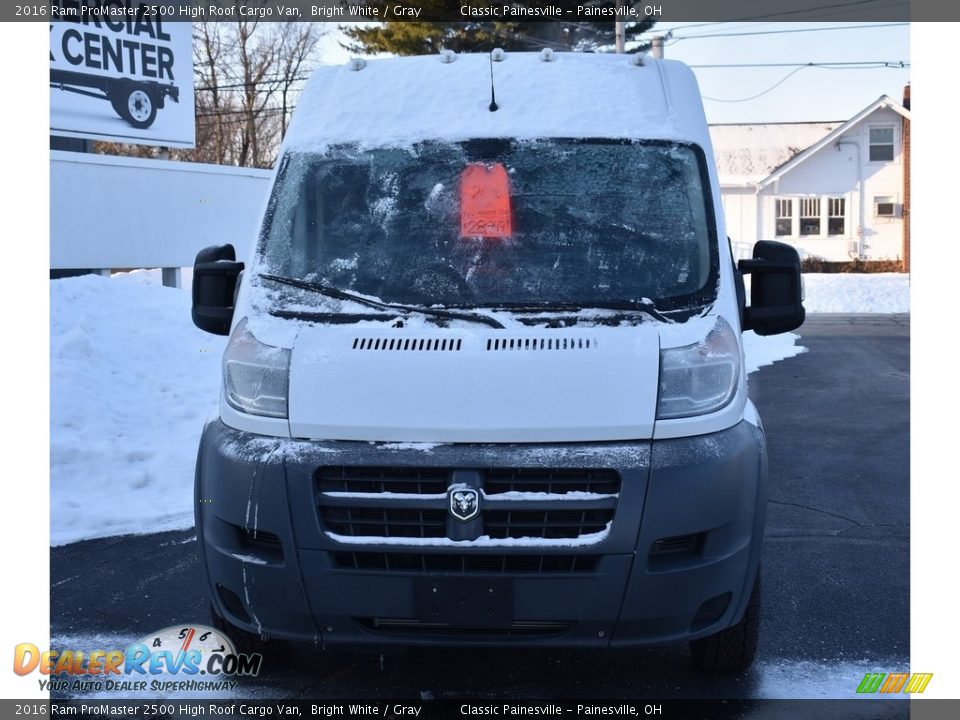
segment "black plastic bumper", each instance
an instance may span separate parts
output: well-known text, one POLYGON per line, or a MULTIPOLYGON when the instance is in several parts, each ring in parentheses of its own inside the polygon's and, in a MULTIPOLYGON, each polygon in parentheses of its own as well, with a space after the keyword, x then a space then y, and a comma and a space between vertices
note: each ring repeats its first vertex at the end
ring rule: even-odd
POLYGON ((215 420, 205 427, 197 464, 196 514, 199 545, 215 609, 239 628, 269 636, 339 645, 456 644, 538 646, 631 646, 688 640, 718 632, 741 619, 758 566, 766 503, 765 439, 756 427, 744 422, 722 432, 691 438, 623 443, 532 445, 441 445, 428 450, 353 442, 309 442, 266 437, 238 431, 215 420), (329 535, 318 510, 317 469, 329 465, 449 468, 609 468, 619 473, 621 485, 613 522, 603 540, 582 546, 417 546, 399 538, 380 543, 339 541, 329 535))

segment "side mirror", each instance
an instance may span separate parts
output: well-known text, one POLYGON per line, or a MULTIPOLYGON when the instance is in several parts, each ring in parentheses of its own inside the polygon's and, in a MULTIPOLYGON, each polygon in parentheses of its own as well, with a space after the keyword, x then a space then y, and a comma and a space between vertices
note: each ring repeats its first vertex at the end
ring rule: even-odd
POLYGON ((802 304, 802 288, 800 259, 796 249, 789 245, 774 241, 758 241, 754 247, 752 259, 741 260, 737 265, 742 274, 751 274, 750 306, 745 308, 742 325, 744 330, 753 330, 761 336, 778 334, 798 328, 805 320, 805 311, 802 304))
POLYGON ((206 247, 197 254, 194 267, 192 291, 192 318, 195 325, 206 332, 219 335, 228 335, 233 318, 236 292, 240 276, 244 268, 244 262, 236 262, 236 254, 233 245, 228 245, 206 247))

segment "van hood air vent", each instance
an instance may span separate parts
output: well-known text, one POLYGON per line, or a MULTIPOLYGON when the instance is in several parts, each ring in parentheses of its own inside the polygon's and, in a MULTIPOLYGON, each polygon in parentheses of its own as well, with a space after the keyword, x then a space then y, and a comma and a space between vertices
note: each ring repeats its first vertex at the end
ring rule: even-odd
POLYGON ((590 337, 557 337, 553 338, 519 337, 517 338, 487 338, 486 343, 486 351, 513 350, 596 350, 598 347, 596 338, 590 337))
POLYGON ((378 338, 372 337, 364 338, 358 337, 353 340, 352 349, 363 351, 461 351, 462 343, 462 338, 378 338))

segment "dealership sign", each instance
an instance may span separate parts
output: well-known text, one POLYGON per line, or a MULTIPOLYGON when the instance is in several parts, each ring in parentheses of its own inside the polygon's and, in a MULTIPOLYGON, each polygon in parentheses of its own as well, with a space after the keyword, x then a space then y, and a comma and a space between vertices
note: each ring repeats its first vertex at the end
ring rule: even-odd
POLYGON ((194 120, 192 36, 192 23, 167 21, 152 14, 156 7, 126 2, 106 3, 76 3, 76 13, 50 22, 50 132, 54 135, 176 147, 195 146, 194 120))

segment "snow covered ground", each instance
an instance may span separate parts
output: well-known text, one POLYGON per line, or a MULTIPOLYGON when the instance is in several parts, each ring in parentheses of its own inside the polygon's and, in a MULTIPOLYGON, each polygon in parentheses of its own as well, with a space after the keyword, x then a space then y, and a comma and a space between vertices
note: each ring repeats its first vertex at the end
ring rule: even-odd
MULTIPOLYGON (((220 359, 226 340, 197 330, 190 321, 190 293, 160 286, 160 271, 140 271, 111 277, 88 276, 51 282, 51 545, 59 545, 95 537, 192 527, 192 485, 197 442, 205 419, 215 410, 220 385, 220 359)), ((807 308, 812 312, 908 312, 906 275, 807 275, 807 308)), ((751 332, 745 335, 748 372, 804 351, 795 333, 762 339, 751 332)), ((184 286, 189 287, 190 273, 184 272, 184 286)))
POLYGON ((203 333, 191 324, 189 293, 146 284, 139 274, 108 278, 89 276, 51 281, 51 545, 57 545, 94 537, 192 527, 192 479, 197 442, 204 420, 215 407, 219 389, 219 364, 226 340, 203 333))
POLYGON ((808 273, 803 275, 805 286, 805 306, 808 313, 909 313, 909 275, 904 273, 843 274, 808 273))

